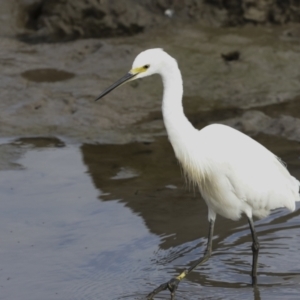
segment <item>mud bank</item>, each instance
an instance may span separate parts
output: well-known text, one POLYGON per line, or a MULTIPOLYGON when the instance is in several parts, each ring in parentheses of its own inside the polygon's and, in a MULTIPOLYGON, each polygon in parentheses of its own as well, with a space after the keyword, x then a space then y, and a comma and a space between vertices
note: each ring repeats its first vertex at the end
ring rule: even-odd
POLYGON ((162 0, 138 0, 118 1, 104 0, 100 1, 90 0, 83 1, 79 0, 54 0, 50 1, 38 0, 1 0, 14 13, 10 21, 16 25, 15 30, 23 39, 33 42, 67 40, 81 38, 124 36, 128 36, 147 31, 152 28, 156 28, 168 25, 175 25, 181 22, 214 26, 233 26, 247 24, 283 24, 300 21, 300 4, 294 1, 258 0, 260 1, 246 0, 241 1, 237 0, 224 1, 206 0, 186 0, 182 1, 162 0))
MULTIPOLYGON (((67 43, 33 44, 24 43, 12 38, 1 36, 1 66, 0 83, 1 87, 0 118, 1 136, 62 136, 80 141, 112 143, 125 143, 140 140, 150 140, 157 135, 165 134, 160 111, 162 92, 161 78, 154 77, 132 83, 122 87, 115 91, 100 102, 94 103, 95 97, 106 87, 128 71, 135 56, 145 48, 162 47, 177 59, 184 78, 184 104, 186 113, 198 129, 211 122, 221 122, 229 118, 241 117, 246 109, 254 108, 260 110, 266 105, 279 104, 297 99, 300 94, 300 70, 294 66, 299 65, 300 55, 299 38, 296 34, 298 27, 294 25, 283 27, 273 27, 215 28, 191 25, 182 25, 152 30, 146 34, 140 34, 133 37, 123 37, 111 39, 88 39, 73 41, 67 43), (226 54, 238 52, 238 58, 234 60, 226 60, 226 54)), ((293 113, 296 108, 284 112, 287 116, 293 113)))

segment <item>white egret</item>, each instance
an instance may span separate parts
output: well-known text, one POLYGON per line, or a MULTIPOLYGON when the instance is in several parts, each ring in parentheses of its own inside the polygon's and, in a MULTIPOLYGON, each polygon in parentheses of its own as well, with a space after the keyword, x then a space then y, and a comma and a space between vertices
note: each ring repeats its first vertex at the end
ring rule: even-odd
POLYGON ((295 211, 295 202, 300 201, 299 192, 300 183, 287 170, 278 157, 250 137, 228 126, 217 124, 210 125, 200 130, 195 129, 185 116, 182 105, 183 85, 181 74, 175 59, 161 49, 150 49, 140 53, 135 59, 131 70, 123 77, 103 92, 96 101, 123 83, 155 74, 160 74, 162 78, 164 87, 162 106, 163 117, 168 136, 176 156, 183 168, 185 175, 191 182, 199 187, 200 192, 208 207, 209 232, 205 254, 190 267, 183 271, 180 275, 161 285, 146 297, 151 299, 162 290, 169 289, 171 293, 171 299, 174 299, 176 290, 180 281, 199 265, 208 260, 212 252, 212 241, 214 225, 217 213, 232 220, 238 220, 244 213, 248 219, 253 242, 252 282, 254 286, 257 281, 257 265, 259 245, 252 218, 254 216, 261 218, 267 216, 273 208, 287 207, 290 211, 295 211))

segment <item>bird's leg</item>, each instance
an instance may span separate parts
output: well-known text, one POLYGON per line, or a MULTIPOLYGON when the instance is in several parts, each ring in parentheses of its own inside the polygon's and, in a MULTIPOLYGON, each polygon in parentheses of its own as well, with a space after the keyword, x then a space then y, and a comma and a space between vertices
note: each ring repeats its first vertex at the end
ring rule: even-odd
POLYGON ((202 264, 207 261, 210 257, 212 252, 212 242, 214 226, 214 220, 210 220, 209 230, 208 237, 207 246, 203 257, 202 257, 198 260, 189 268, 185 270, 180 274, 177 277, 173 278, 168 282, 161 285, 150 293, 147 297, 148 300, 153 299, 154 296, 160 292, 167 289, 171 292, 171 300, 175 299, 175 293, 180 282, 183 278, 184 278, 198 266, 202 264))
POLYGON ((252 246, 253 257, 252 268, 252 285, 255 286, 256 286, 257 282, 257 265, 259 249, 260 247, 256 232, 254 226, 254 224, 252 218, 248 218, 248 220, 252 236, 253 243, 252 246))
POLYGON ((260 292, 258 286, 254 286, 253 289, 253 294, 254 298, 252 299, 257 300, 261 300, 260 292))

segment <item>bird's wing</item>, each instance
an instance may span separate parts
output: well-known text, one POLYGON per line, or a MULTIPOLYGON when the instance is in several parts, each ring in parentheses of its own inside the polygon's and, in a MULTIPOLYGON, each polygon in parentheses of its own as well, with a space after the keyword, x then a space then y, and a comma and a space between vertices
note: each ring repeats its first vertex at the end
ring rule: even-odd
POLYGON ((267 210, 285 206, 293 211, 295 205, 295 201, 300 198, 298 193, 299 185, 296 180, 292 177, 279 159, 271 152, 263 146, 248 136, 230 127, 223 125, 214 124, 207 127, 199 132, 202 140, 206 140, 205 152, 206 160, 209 161, 210 168, 217 176, 226 178, 230 185, 232 191, 241 201, 245 201, 255 210, 263 209, 267 210))

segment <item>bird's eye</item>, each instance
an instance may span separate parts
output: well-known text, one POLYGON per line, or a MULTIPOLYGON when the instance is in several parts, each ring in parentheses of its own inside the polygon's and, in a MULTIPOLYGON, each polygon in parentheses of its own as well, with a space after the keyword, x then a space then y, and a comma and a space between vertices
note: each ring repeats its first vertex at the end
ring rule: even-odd
POLYGON ((151 66, 149 65, 143 65, 145 66, 142 68, 147 69, 151 66))

